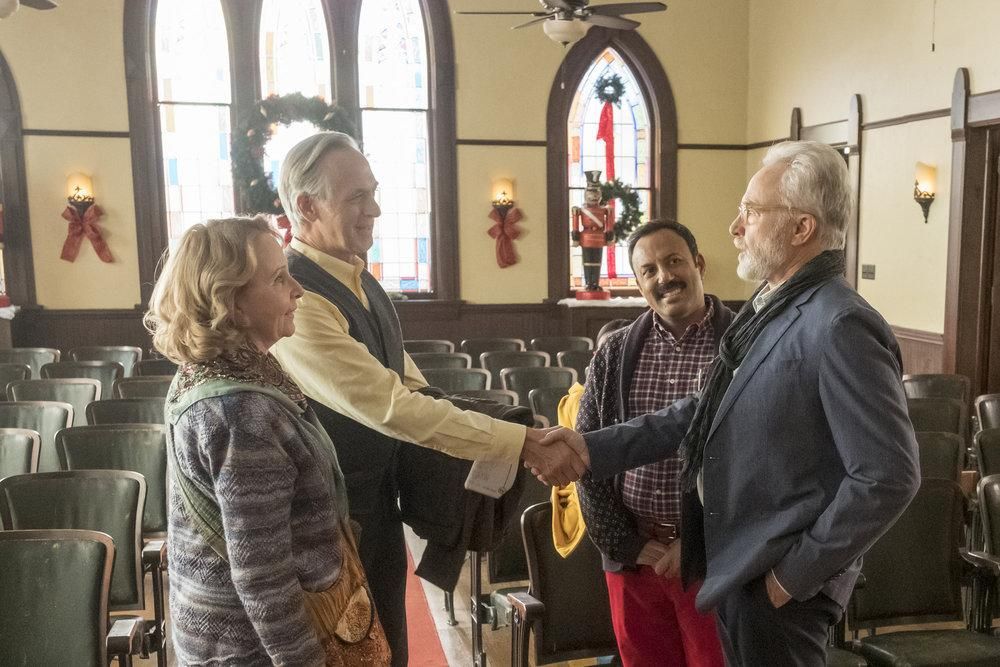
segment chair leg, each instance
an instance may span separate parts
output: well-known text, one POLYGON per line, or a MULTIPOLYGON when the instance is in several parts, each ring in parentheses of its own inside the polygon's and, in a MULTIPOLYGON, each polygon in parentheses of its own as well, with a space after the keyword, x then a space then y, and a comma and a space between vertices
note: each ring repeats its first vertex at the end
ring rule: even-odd
POLYGON ((482 620, 480 614, 480 602, 482 595, 482 580, 481 576, 483 555, 477 551, 472 551, 470 555, 470 594, 472 655, 474 667, 486 667, 487 659, 484 647, 482 629, 482 620))
POLYGON ((512 618, 511 627, 511 667, 528 667, 528 649, 529 643, 530 627, 518 613, 514 613, 512 618))
POLYGON ((455 614, 454 595, 453 591, 444 591, 444 606, 445 610, 448 614, 447 623, 448 626, 453 627, 458 624, 455 614))
POLYGON ((154 604, 154 615, 156 626, 154 630, 154 635, 158 638, 157 659, 157 663, 158 667, 167 667, 167 643, 165 635, 165 626, 163 594, 163 573, 161 567, 155 567, 152 572, 152 581, 154 604))

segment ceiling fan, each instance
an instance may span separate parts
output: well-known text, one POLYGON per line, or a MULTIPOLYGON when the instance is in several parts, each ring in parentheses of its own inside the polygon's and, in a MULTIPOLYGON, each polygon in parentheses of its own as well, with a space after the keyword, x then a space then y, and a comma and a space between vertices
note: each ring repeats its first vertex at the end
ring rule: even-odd
POLYGON ((7 18, 17 11, 18 7, 22 6, 33 9, 42 10, 53 9, 57 7, 56 3, 50 0, 0 0, 0 19, 7 18))
POLYGON ((527 15, 535 17, 527 22, 511 27, 516 30, 541 22, 545 34, 551 39, 564 45, 574 42, 583 37, 592 25, 621 30, 633 30, 641 24, 637 21, 623 17, 622 15, 663 11, 668 8, 663 2, 631 2, 589 6, 589 0, 538 0, 545 10, 536 12, 520 11, 458 11, 457 14, 481 15, 527 15))

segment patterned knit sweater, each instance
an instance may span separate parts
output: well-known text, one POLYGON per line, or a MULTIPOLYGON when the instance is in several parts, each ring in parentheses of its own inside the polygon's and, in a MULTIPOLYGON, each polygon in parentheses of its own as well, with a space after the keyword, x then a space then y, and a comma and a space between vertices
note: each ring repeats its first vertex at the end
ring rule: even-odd
POLYGON ((324 654, 305 614, 302 590, 322 591, 336 580, 342 563, 337 530, 338 516, 328 480, 321 472, 315 443, 310 443, 291 415, 277 401, 261 393, 246 392, 201 399, 186 410, 171 429, 179 470, 219 503, 230 563, 220 558, 199 535, 189 519, 179 489, 170 484, 168 549, 172 630, 177 665, 324 665, 324 654))

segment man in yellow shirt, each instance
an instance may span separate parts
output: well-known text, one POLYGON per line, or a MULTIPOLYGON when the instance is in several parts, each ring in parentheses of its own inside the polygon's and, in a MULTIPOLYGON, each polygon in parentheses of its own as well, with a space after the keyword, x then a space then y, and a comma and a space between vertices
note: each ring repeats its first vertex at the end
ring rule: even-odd
POLYGON ((395 458, 399 442, 413 443, 465 459, 486 459, 546 468, 561 484, 577 479, 585 470, 585 460, 562 442, 551 448, 539 445, 542 432, 457 409, 451 404, 416 392, 428 384, 404 350, 397 315, 384 290, 365 268, 364 257, 373 242, 374 221, 381 213, 376 197, 377 181, 352 138, 341 133, 327 132, 312 136, 293 147, 282 165, 279 193, 294 236, 288 252, 290 273, 306 288, 295 315, 295 335, 275 346, 274 354, 304 392, 333 441, 346 479, 351 516, 361 524, 360 556, 367 573, 377 609, 391 645, 394 665, 407 664, 405 608, 405 549, 397 499, 395 458))

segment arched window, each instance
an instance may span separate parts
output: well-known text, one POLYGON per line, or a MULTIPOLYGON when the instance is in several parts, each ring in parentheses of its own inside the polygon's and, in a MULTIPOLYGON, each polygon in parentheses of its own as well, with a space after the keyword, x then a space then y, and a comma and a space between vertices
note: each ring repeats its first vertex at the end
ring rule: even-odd
POLYGON ((162 0, 158 4, 155 26, 157 84, 163 176, 169 240, 172 244, 191 226, 207 219, 232 215, 234 211, 233 187, 230 156, 230 68, 226 27, 220 4, 217 0, 162 0))
POLYGON ((358 33, 358 79, 364 149, 378 180, 382 215, 375 229, 375 242, 369 253, 369 269, 388 291, 407 292, 428 292, 433 291, 430 217, 432 204, 430 186, 428 127, 428 55, 422 11, 417 0, 363 0, 358 33))
MULTIPOLYGON (((596 99, 595 86, 600 77, 618 75, 625 89, 618 108, 613 105, 614 125, 614 176, 639 192, 644 219, 648 220, 651 197, 650 180, 651 131, 648 111, 636 78, 628 66, 613 48, 607 48, 595 60, 581 81, 571 103, 568 124, 568 172, 569 206, 582 206, 586 180, 585 171, 600 170, 602 181, 610 180, 605 159, 605 141, 597 139, 599 120, 604 103, 596 99)), ((606 251, 601 277, 601 286, 612 291, 636 288, 636 282, 631 269, 625 244, 620 243, 606 251)), ((570 287, 575 290, 583 287, 582 254, 580 247, 572 246, 570 253, 570 287)))

